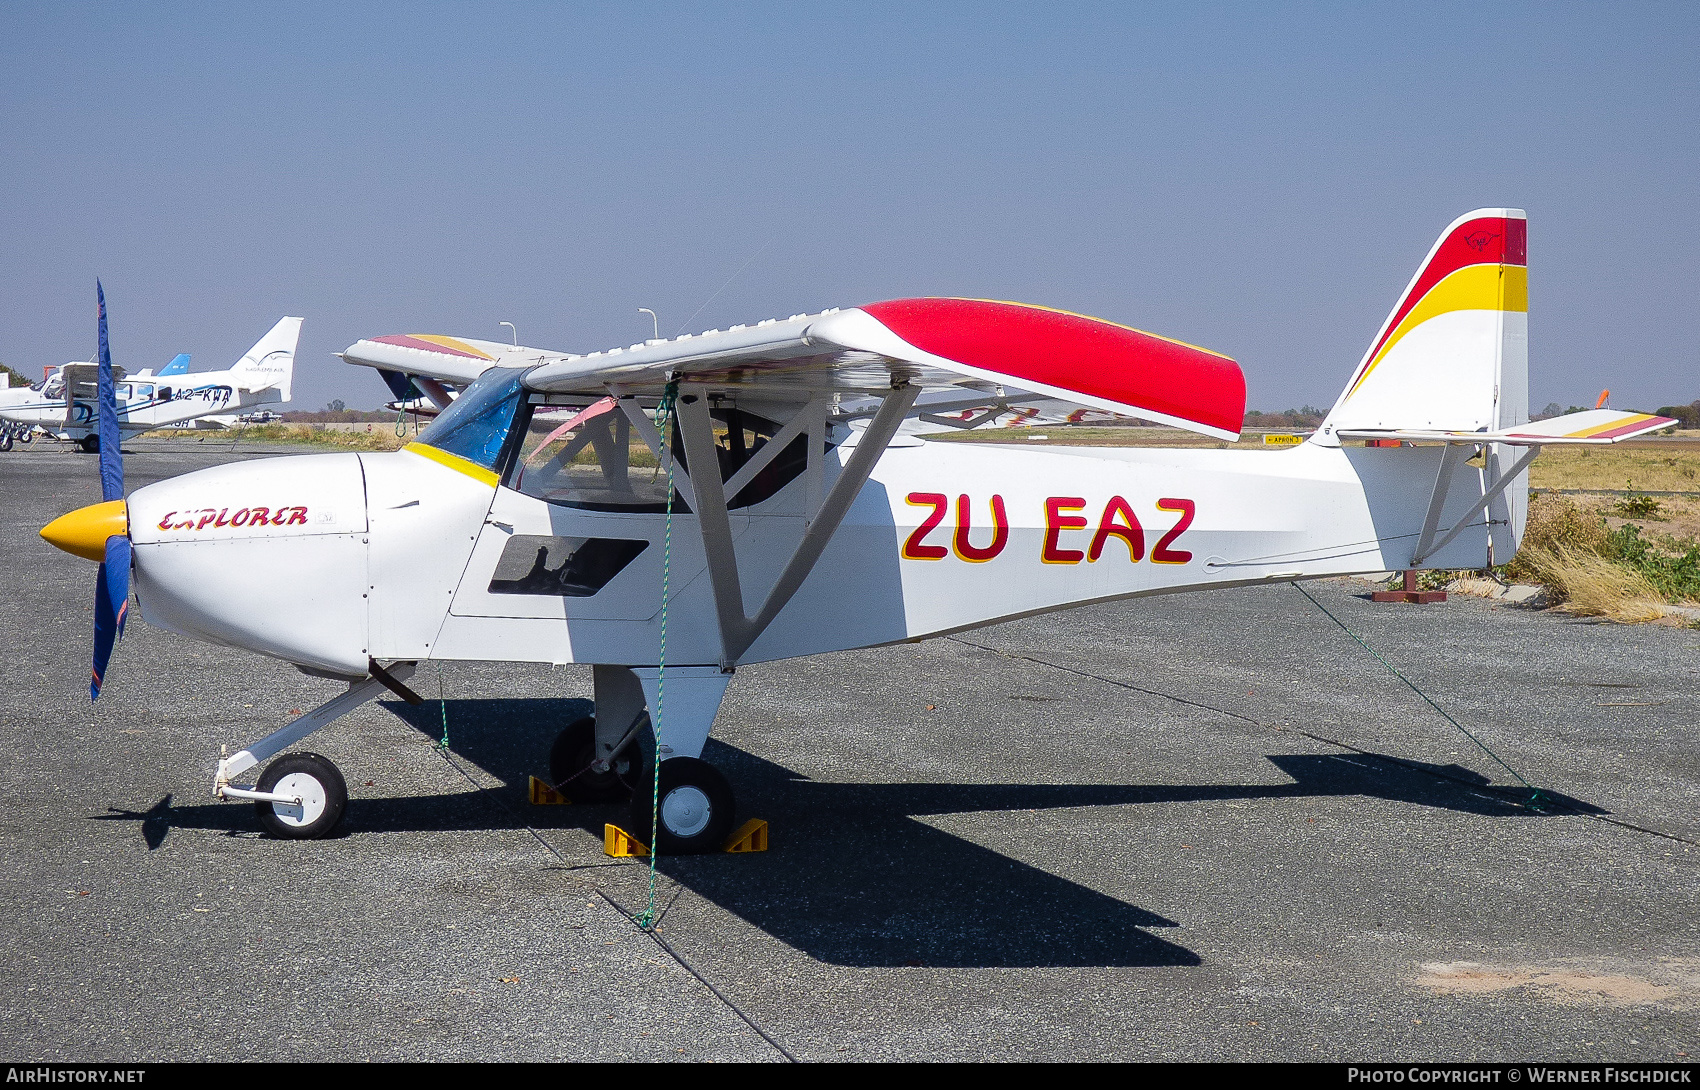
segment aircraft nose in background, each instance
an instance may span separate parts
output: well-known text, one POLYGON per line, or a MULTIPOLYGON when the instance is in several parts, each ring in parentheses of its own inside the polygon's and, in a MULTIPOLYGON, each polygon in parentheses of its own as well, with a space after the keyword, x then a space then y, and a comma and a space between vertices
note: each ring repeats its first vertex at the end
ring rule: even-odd
POLYGON ((119 499, 87 506, 60 516, 38 531, 41 537, 58 548, 74 555, 98 562, 105 561, 106 540, 112 536, 122 536, 128 533, 127 501, 119 499))

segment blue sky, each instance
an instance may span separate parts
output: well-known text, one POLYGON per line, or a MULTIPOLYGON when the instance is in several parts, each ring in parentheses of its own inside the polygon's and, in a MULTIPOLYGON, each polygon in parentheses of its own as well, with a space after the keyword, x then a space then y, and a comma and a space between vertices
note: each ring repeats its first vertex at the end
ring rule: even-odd
POLYGON ((375 405, 387 395, 374 374, 330 355, 361 336, 417 331, 502 339, 511 320, 526 344, 578 351, 629 343, 649 333, 639 306, 659 311, 663 335, 894 297, 934 294, 1016 299, 1090 313, 1214 348, 1241 361, 1255 408, 1331 402, 1434 237, 1456 214, 1485 205, 1530 210, 1532 403, 1588 404, 1607 385, 1620 408, 1699 399, 1700 6, 1689 4, 684 5, 8 4, 0 7, 0 361, 28 374, 93 351, 93 279, 106 282, 117 360, 136 369, 192 351, 197 369, 227 366, 283 313, 305 315, 294 406, 375 405))

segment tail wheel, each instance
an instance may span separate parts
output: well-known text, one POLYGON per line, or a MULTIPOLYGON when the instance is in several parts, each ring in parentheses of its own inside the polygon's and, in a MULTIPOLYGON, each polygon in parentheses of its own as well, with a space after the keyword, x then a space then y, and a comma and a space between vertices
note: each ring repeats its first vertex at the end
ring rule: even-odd
POLYGON ((696 758, 676 757, 660 763, 658 789, 652 790, 646 781, 634 792, 631 809, 633 833, 647 844, 656 845, 662 855, 694 854, 720 850, 733 827, 735 804, 731 787, 722 773, 711 764, 696 758))
POLYGON ((620 802, 632 797, 635 784, 644 781, 645 767, 641 747, 635 739, 613 757, 604 771, 593 767, 597 757, 595 717, 584 717, 573 722, 561 731, 552 746, 549 758, 551 784, 570 799, 580 802, 620 802))
POLYGON ((318 839, 329 835, 340 822, 346 809, 348 794, 343 776, 330 760, 316 753, 287 754, 272 762, 255 785, 258 791, 296 797, 301 801, 297 804, 261 801, 255 803, 260 822, 269 834, 280 839, 318 839))

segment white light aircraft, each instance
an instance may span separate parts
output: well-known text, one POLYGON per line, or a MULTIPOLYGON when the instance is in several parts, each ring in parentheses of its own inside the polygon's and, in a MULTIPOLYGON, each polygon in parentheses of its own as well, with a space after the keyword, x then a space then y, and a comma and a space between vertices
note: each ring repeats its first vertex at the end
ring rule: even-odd
MULTIPOLYGON (((156 375, 149 369, 127 377, 122 368, 112 368, 118 425, 121 438, 210 416, 243 412, 262 405, 283 404, 290 400, 294 359, 302 318, 284 317, 227 371, 187 373, 188 356, 181 354, 156 375)), ((59 439, 75 441, 86 451, 98 450, 97 401, 99 363, 67 363, 28 396, 0 399, 0 419, 41 428, 59 439)))
POLYGON ((349 685, 342 694, 217 764, 214 795, 255 801, 263 825, 279 837, 322 837, 340 820, 347 790, 335 765, 312 753, 277 756, 252 786, 238 786, 248 772, 386 689, 416 700, 403 683, 424 660, 497 660, 591 665, 596 714, 563 729, 550 756, 551 780, 575 801, 629 797, 637 836, 671 854, 717 849, 733 825, 733 789, 700 754, 735 668, 748 663, 922 639, 1076 605, 1145 595, 1411 568, 1476 568, 1510 559, 1523 533, 1528 462, 1547 443, 1611 443, 1671 424, 1666 418, 1603 409, 1532 424, 1527 421, 1525 213, 1493 208, 1462 216, 1441 235, 1314 436, 1288 450, 1051 448, 929 442, 900 433, 906 417, 972 410, 991 420, 1037 398, 1154 420, 1230 440, 1243 421, 1244 378, 1228 357, 1116 324, 1040 307, 962 299, 902 299, 577 355, 437 337, 360 341, 344 356, 468 385, 417 440, 398 452, 278 458, 203 469, 61 517, 42 533, 60 547, 104 561, 97 598, 96 692, 133 564, 143 617, 174 632, 279 658, 349 685), (658 761, 659 818, 652 824, 646 761, 658 761))

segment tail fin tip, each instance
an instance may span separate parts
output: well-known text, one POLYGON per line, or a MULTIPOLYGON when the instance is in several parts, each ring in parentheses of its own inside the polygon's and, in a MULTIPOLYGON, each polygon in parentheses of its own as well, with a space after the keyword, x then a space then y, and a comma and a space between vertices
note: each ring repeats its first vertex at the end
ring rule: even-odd
POLYGON ((1458 217, 1442 232, 1388 316, 1318 434, 1320 440, 1332 444, 1341 429, 1438 428, 1467 431, 1503 428, 1527 421, 1527 215, 1522 209, 1482 208, 1458 217))

